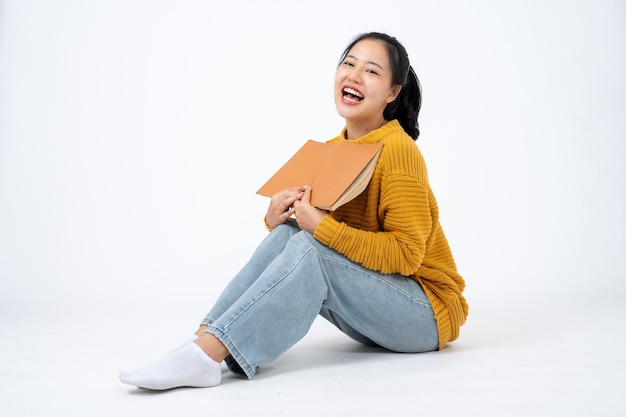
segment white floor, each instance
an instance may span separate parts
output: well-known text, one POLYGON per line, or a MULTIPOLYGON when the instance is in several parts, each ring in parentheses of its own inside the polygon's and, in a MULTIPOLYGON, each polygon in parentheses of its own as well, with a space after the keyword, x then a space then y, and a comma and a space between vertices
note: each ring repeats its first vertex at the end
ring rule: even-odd
POLYGON ((356 345, 320 318, 304 339, 276 362, 262 368, 254 380, 248 381, 225 371, 222 385, 207 389, 178 389, 160 393, 134 389, 118 382, 117 375, 120 370, 141 365, 160 356, 185 337, 197 319, 196 312, 191 307, 166 304, 104 315, 96 308, 70 314, 40 314, 0 323, 0 416, 147 416, 254 415, 341 416, 345 415, 534 416, 626 416, 622 397, 625 392, 626 308, 622 303, 605 301, 540 302, 526 305, 524 300, 516 300, 505 306, 475 305, 460 338, 440 352, 416 355, 393 354, 356 345))

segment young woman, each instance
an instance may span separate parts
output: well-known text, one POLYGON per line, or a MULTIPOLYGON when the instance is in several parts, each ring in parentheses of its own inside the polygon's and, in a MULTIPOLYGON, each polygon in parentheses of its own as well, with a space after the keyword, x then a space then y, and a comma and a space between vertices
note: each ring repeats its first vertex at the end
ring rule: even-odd
POLYGON ((419 133, 417 119, 421 104, 421 87, 404 48, 394 37, 379 33, 367 33, 358 37, 346 48, 336 71, 334 94, 337 111, 345 120, 345 128, 331 142, 348 141, 359 143, 383 142, 384 146, 372 178, 366 190, 355 199, 332 212, 320 210, 309 203, 314 190, 304 185, 283 190, 271 197, 265 220, 269 233, 240 272, 231 281, 190 340, 160 360, 142 368, 119 374, 123 383, 149 389, 162 390, 177 387, 210 387, 221 383, 221 361, 232 371, 252 378, 259 367, 276 359, 303 337, 319 314, 356 341, 371 346, 379 346, 395 352, 424 352, 442 349, 447 342, 456 339, 469 310, 462 294, 465 284, 458 272, 440 223, 436 200, 429 185, 425 163, 415 143, 419 133))

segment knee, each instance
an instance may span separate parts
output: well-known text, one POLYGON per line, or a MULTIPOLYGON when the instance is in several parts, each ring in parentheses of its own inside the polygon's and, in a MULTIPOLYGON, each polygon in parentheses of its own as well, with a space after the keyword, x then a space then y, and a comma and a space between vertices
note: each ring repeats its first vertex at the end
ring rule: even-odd
POLYGON ((315 246, 316 241, 310 233, 306 231, 300 229, 290 238, 290 242, 292 242, 301 246, 303 245, 306 246, 315 246))
POLYGON ((277 226, 273 229, 271 233, 274 234, 282 234, 293 235, 299 232, 300 230, 296 222, 291 220, 277 226))
POLYGON ((280 241, 285 242, 289 241, 292 237, 300 231, 296 223, 292 221, 287 222, 279 225, 270 232, 268 238, 275 241, 280 241))

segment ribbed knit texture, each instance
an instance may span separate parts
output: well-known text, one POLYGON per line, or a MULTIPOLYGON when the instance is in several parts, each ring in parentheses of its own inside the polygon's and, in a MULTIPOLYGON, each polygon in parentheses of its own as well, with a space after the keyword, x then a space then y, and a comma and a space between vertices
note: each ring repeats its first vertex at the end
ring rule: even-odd
MULTIPOLYGON (((370 183, 365 191, 354 200, 325 216, 313 235, 316 239, 366 267, 386 273, 398 273, 412 278, 421 284, 432 304, 439 331, 439 349, 458 337, 460 326, 464 323, 468 313, 468 307, 462 293, 466 284, 458 272, 448 243, 439 222, 439 212, 435 197, 429 185, 425 162, 416 144, 404 131, 396 120, 352 142, 357 143, 383 142, 384 146, 370 183)), ((340 135, 328 142, 345 141, 345 128, 340 135)))

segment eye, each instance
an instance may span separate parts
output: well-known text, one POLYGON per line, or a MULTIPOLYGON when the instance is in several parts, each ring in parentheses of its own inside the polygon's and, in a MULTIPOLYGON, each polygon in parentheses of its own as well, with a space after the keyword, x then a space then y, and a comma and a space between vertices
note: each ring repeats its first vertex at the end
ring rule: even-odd
POLYGON ((376 71, 372 69, 368 69, 367 72, 375 75, 379 75, 380 74, 376 71))
POLYGON ((354 64, 348 61, 345 61, 344 60, 343 65, 351 67, 355 66, 354 65, 354 64))

